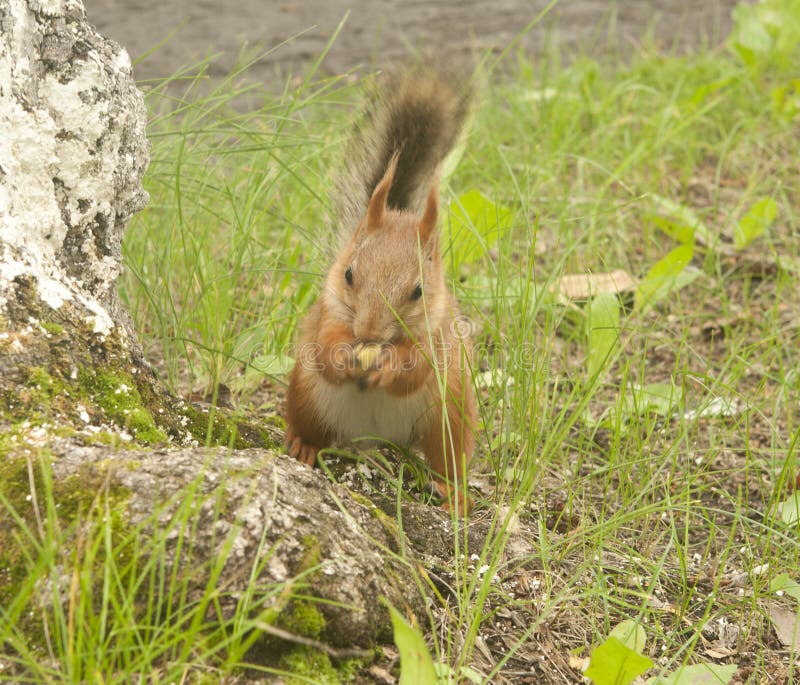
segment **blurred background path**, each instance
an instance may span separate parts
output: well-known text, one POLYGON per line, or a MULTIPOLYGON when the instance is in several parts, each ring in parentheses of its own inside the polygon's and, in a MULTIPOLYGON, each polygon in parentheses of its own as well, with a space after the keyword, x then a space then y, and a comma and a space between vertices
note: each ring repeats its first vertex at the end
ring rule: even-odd
MULTIPOLYGON (((545 0, 399 0, 313 0, 290 2, 263 0, 84 0, 89 20, 104 34, 121 43, 135 59, 177 30, 170 40, 135 68, 138 79, 164 77, 210 53, 224 52, 212 67, 211 74, 226 74, 235 63, 242 44, 277 49, 250 72, 266 84, 274 81, 282 85, 288 72, 296 74, 319 55, 348 10, 349 16, 322 66, 324 73, 337 74, 361 67, 381 64, 408 51, 408 47, 445 46, 452 54, 504 49, 548 4, 545 0)), ((650 33, 661 49, 682 51, 700 44, 716 45, 729 33, 735 0, 560 0, 521 41, 522 50, 536 54, 545 49, 547 40, 554 40, 571 52, 580 48, 588 53, 634 50, 650 33)))

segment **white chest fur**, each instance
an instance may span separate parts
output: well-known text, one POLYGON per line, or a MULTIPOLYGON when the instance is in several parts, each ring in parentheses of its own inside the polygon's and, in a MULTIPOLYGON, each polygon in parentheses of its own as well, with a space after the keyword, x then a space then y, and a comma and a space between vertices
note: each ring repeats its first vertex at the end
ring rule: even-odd
POLYGON ((418 427, 420 420, 432 406, 429 394, 423 390, 407 397, 390 396, 383 390, 360 390, 355 383, 346 383, 337 386, 324 382, 315 385, 315 403, 320 421, 335 434, 338 442, 348 442, 361 437, 377 437, 402 446, 409 446, 418 436, 418 427))

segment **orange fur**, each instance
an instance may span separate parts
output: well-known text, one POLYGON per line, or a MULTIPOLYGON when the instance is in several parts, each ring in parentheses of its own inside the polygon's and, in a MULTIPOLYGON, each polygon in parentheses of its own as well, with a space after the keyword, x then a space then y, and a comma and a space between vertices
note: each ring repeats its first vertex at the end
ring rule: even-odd
MULTIPOLYGON (((291 373, 287 395, 287 442, 289 455, 312 465, 318 450, 336 441, 347 441, 361 433, 421 446, 436 476, 436 484, 448 508, 455 505, 463 515, 471 504, 465 493, 458 491, 475 445, 476 403, 469 376, 468 341, 459 336, 454 323, 459 315, 457 303, 446 286, 437 230, 438 186, 433 169, 429 175, 426 206, 420 217, 409 208, 388 205, 398 168, 411 170, 406 141, 399 141, 373 188, 358 225, 331 265, 318 299, 301 324, 296 365, 291 373), (375 362, 364 371, 355 357, 354 347, 359 343, 383 346, 375 362)), ((413 116, 414 108, 400 109, 405 117, 413 116)), ((461 125, 458 121, 447 123, 449 132, 461 125)), ((440 88, 428 90, 441 99, 440 88)), ((414 169, 414 178, 421 177, 421 170, 414 169)))

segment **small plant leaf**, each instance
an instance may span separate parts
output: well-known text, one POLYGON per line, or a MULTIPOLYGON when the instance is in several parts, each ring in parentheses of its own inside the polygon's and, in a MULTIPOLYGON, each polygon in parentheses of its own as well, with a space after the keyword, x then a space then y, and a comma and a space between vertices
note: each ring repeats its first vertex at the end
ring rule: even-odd
POLYGON ((389 610, 393 626, 394 640, 400 654, 400 685, 436 685, 438 678, 434 663, 423 637, 419 630, 411 626, 397 609, 396 609, 385 598, 383 602, 389 610))
POLYGON ((777 203, 771 198, 765 198, 752 206, 736 225, 734 233, 734 244, 737 250, 741 250, 766 231, 774 222, 777 216, 777 203))
POLYGON ((654 221, 659 228, 682 243, 688 243, 696 241, 703 245, 710 246, 713 242, 713 237, 707 226, 693 210, 670 199, 657 195, 650 195, 656 205, 663 221, 654 221))
POLYGON ((629 619, 621 622, 613 628, 609 634, 609 637, 616 637, 622 644, 638 653, 642 653, 644 649, 646 641, 646 633, 643 627, 634 620, 629 619))
POLYGON ((595 378, 612 357, 619 344, 620 314, 620 304, 616 295, 611 293, 600 293, 592 298, 588 311, 587 326, 588 349, 587 362, 587 372, 590 379, 595 378))
POLYGON ((739 666, 732 664, 719 665, 715 664, 702 663, 683 667, 664 677, 655 677, 647 680, 645 685, 725 685, 731 681, 739 666))
POLYGON ((628 685, 654 665, 652 661, 624 644, 617 637, 610 637, 591 652, 589 666, 583 675, 589 678, 597 685, 628 685))
POLYGON ((511 210, 493 202, 475 188, 462 195, 451 204, 447 223, 446 243, 449 253, 449 262, 452 270, 456 272, 463 266, 473 263, 482 257, 490 247, 494 245, 501 234, 510 226, 511 210))
POLYGON ((800 601, 800 583, 792 579, 787 573, 784 573, 774 577, 770 584, 770 591, 775 592, 782 592, 800 601))
POLYGON ((501 389, 513 386, 515 382, 514 377, 499 367, 475 374, 475 383, 480 388, 488 388, 501 389))
POLYGON ((796 491, 780 504, 781 520, 788 525, 795 525, 800 523, 800 491, 796 491))
POLYGON ((712 96, 730 84, 734 79, 730 77, 726 77, 709 83, 704 83, 695 89, 688 101, 691 106, 698 107, 708 100, 712 96))
POLYGON ((490 450, 494 452, 505 447, 515 446, 524 443, 524 436, 515 432, 509 432, 507 433, 501 433, 494 437, 490 442, 490 450))
POLYGON ((733 12, 734 28, 731 34, 731 41, 734 49, 745 63, 751 66, 769 60, 789 60, 800 40, 800 5, 794 0, 763 0, 756 4, 738 3, 733 12))
POLYGON ((288 373, 291 369, 294 363, 293 359, 285 355, 266 354, 260 355, 251 360, 249 365, 256 371, 261 374, 272 375, 278 376, 288 373))
POLYGON ((682 222, 673 220, 662 216, 653 215, 650 219, 658 229, 681 244, 694 243, 694 229, 682 222))
POLYGON ((709 400, 704 401, 697 407, 684 412, 684 419, 690 421, 701 419, 729 417, 733 417, 738 415, 747 409, 747 405, 737 398, 714 397, 709 400))
POLYGON ((767 56, 772 46, 772 40, 765 24, 759 20, 757 8, 740 2, 734 9, 732 14, 734 21, 734 30, 731 35, 733 47, 745 63, 751 65, 755 63, 757 58, 767 56))
POLYGON ((265 375, 276 377, 285 376, 291 369, 295 360, 285 355, 277 354, 265 354, 254 357, 246 366, 243 374, 232 378, 229 382, 230 388, 237 393, 255 390, 263 381, 265 375))
POLYGON ((699 274, 691 273, 681 276, 693 257, 693 244, 684 244, 674 249, 650 268, 645 278, 640 282, 637 288, 637 305, 644 308, 649 307, 663 298, 673 289, 685 286, 692 281, 699 274))
POLYGON ((800 112, 800 79, 792 79, 784 85, 778 86, 771 91, 771 97, 774 112, 786 120, 790 120, 800 112))
POLYGON ((637 415, 641 416, 648 413, 652 413, 664 417, 672 416, 680 402, 680 392, 673 382, 668 383, 653 383, 642 386, 634 385, 631 389, 631 404, 630 411, 631 415, 637 415))

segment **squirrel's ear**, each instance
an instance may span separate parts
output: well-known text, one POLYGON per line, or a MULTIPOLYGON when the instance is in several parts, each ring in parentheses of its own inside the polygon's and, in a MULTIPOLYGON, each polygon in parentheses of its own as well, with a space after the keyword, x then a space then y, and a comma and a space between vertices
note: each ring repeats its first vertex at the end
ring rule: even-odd
POLYGON ((432 237, 436 236, 436 230, 438 215, 438 178, 431 186, 428 196, 425 209, 419 225, 420 244, 424 245, 428 244, 432 237))
POLYGON ((387 202, 388 196, 392 186, 397 165, 398 157, 398 153, 395 153, 390 160, 385 173, 383 177, 374 190, 367 209, 367 220, 366 224, 367 232, 370 232, 380 227, 387 202))

